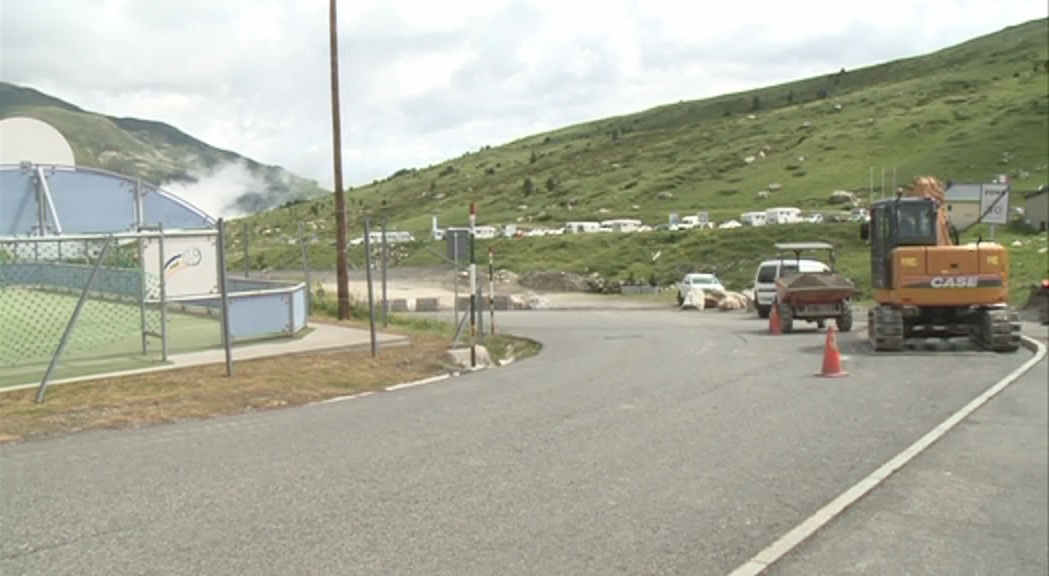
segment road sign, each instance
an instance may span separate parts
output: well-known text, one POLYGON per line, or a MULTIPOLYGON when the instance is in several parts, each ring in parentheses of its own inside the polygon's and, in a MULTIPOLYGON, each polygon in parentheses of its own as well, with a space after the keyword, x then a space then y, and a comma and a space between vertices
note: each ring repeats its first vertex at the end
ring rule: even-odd
POLYGON ((1008 220, 1009 194, 1009 184, 981 184, 980 211, 981 219, 983 223, 992 224, 1007 224, 1008 220))
POLYGON ((463 265, 469 262, 469 249, 470 233, 469 229, 461 228, 448 228, 445 234, 447 254, 448 259, 463 265))

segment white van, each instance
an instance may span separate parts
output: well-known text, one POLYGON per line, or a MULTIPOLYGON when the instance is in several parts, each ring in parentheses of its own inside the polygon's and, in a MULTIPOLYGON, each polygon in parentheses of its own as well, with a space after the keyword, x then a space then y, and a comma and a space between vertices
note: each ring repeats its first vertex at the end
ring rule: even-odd
POLYGON ((797 272, 831 272, 830 267, 822 262, 810 259, 799 259, 787 256, 781 259, 766 260, 760 263, 756 273, 753 286, 755 301, 755 307, 760 318, 767 318, 770 313, 772 304, 776 298, 776 289, 775 282, 777 278, 797 272))

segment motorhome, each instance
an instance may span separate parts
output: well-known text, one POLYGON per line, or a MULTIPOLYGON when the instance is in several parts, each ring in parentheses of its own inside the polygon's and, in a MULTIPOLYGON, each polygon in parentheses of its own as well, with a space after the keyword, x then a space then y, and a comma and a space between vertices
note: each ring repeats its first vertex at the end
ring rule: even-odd
POLYGON ((740 221, 743 225, 758 226, 762 226, 766 224, 767 220, 767 216, 766 212, 746 212, 741 214, 740 221))
POLYGON ((633 232, 638 230, 642 224, 641 220, 633 219, 613 219, 601 222, 601 226, 611 229, 614 232, 633 232))
POLYGON ((565 233, 577 234, 578 233, 584 233, 599 232, 601 228, 601 223, 594 221, 571 221, 565 223, 564 228, 565 233))
POLYGON ((801 209, 792 207, 777 207, 775 208, 770 208, 766 210, 766 224, 788 224, 801 222, 801 209))
MULTIPOLYGON (((389 244, 412 242, 416 239, 410 232, 402 231, 386 231, 386 242, 389 244)), ((372 231, 368 236, 368 240, 370 244, 375 245, 382 243, 383 239, 383 235, 381 231, 372 231)), ((349 243, 350 246, 356 246, 364 244, 364 236, 353 239, 349 243)))

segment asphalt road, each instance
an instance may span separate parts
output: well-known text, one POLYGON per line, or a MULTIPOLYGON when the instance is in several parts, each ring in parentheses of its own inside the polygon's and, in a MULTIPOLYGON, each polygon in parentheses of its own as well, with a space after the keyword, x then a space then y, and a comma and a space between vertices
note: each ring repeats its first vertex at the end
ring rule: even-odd
MULTIPOLYGON (((547 312, 503 313, 500 326, 541 339, 547 347, 539 357, 503 369, 472 374, 440 383, 335 403, 136 430, 87 433, 59 439, 0 446, 0 573, 6 574, 726 574, 919 438, 1028 358, 1028 352, 999 356, 965 349, 873 357, 856 334, 840 335, 847 378, 818 378, 825 336, 814 332, 768 337, 764 323, 740 314, 627 311, 547 312)), ((889 496, 876 492, 785 561, 783 573, 810 573, 810 565, 836 574, 866 553, 854 532, 880 527, 886 554, 898 554, 910 528, 902 519, 879 516, 880 510, 915 504, 905 498, 907 476, 901 472, 889 496)), ((1018 485, 1045 519, 1045 475, 1014 471, 1001 480, 981 478, 994 494, 1006 497, 1018 485)), ((1014 449, 1003 427, 987 452, 957 451, 956 472, 977 457, 1014 449)), ((911 476, 918 494, 947 465, 931 454, 911 476)), ((1034 522, 1030 539, 1014 544, 1045 572, 1045 558, 1027 548, 1046 541, 1046 524, 1034 522)), ((1045 416, 1022 434, 1024 450, 1046 451, 1033 438, 1045 416)), ((1008 574, 1016 566, 998 555, 987 562, 1008 574)), ((1021 465, 1020 458, 1001 457, 998 466, 1021 465)))

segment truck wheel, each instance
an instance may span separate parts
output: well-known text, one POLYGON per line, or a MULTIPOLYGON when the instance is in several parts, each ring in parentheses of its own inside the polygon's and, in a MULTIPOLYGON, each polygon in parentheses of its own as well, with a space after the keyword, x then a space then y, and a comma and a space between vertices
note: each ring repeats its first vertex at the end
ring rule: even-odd
POLYGON ((793 333, 794 323, 794 312, 792 306, 788 304, 781 304, 779 304, 779 316, 781 331, 785 334, 793 333))
POLYGON ((838 331, 843 333, 852 331, 853 319, 851 306, 845 305, 841 314, 836 321, 838 331))
POLYGON ((679 307, 683 305, 684 301, 684 299, 680 293, 678 293, 677 296, 677 302, 679 307))
POLYGON ((771 308, 766 306, 762 306, 758 305, 756 308, 758 317, 762 319, 766 319, 770 316, 771 308))

